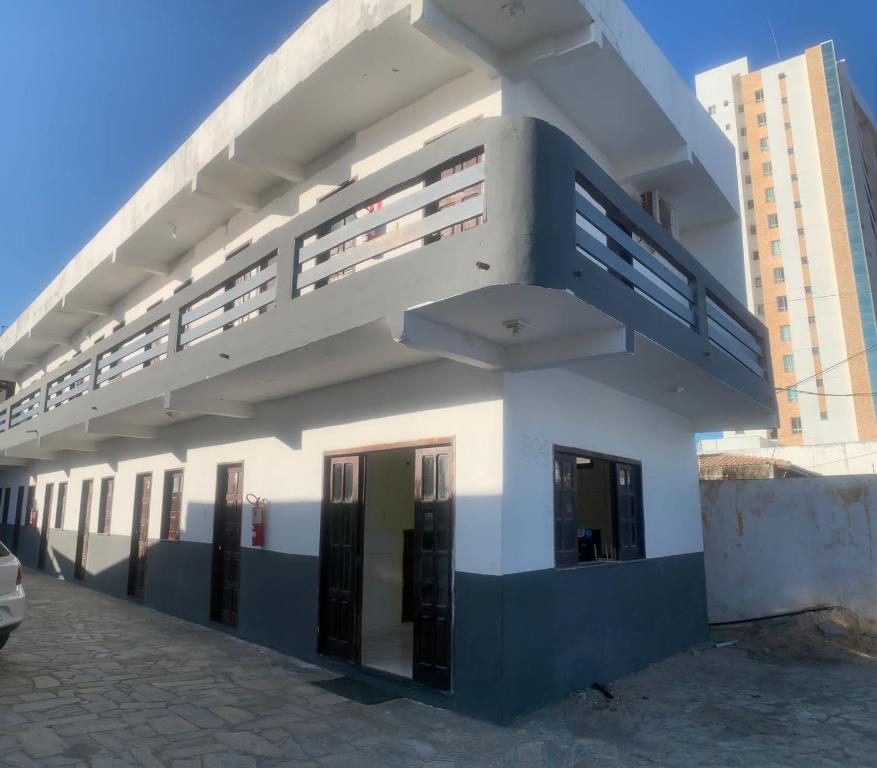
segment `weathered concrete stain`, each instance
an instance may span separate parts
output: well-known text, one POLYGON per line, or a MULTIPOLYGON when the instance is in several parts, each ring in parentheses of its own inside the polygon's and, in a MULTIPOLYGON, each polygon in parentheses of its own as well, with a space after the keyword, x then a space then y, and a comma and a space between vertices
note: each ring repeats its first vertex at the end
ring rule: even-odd
POLYGON ((877 620, 877 562, 874 538, 877 533, 871 517, 872 497, 877 498, 877 476, 851 476, 763 480, 703 481, 700 485, 709 618, 713 621, 738 620, 827 604, 845 606, 866 622, 877 620))

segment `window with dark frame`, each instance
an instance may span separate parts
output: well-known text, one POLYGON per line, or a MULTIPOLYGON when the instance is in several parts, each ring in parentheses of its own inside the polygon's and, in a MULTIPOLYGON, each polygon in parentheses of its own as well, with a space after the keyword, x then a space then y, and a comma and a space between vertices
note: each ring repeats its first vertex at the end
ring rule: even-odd
POLYGON ((612 562, 641 559, 645 556, 641 475, 641 465, 631 460, 558 447, 554 454, 555 566, 561 568, 587 563, 612 562))
POLYGON ((183 469, 165 471, 164 482, 160 538, 169 541, 179 541, 180 537, 183 478, 183 469))
POLYGON ((114 477, 108 477, 101 480, 97 526, 97 534, 110 534, 113 499, 114 481, 114 477))

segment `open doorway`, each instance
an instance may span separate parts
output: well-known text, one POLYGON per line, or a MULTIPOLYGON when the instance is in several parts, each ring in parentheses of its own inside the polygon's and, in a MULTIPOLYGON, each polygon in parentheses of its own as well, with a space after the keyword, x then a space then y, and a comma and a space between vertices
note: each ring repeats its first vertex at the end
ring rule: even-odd
POLYGON ((453 463, 450 445, 425 447, 395 446, 358 453, 339 454, 326 458, 320 556, 320 608, 318 642, 319 653, 444 690, 451 689, 453 585, 453 463))
POLYGON ((413 547, 415 514, 414 483, 414 448, 401 448, 373 453, 367 456, 367 481, 365 491, 363 553, 362 636, 361 663, 365 666, 411 679, 413 672, 413 547))

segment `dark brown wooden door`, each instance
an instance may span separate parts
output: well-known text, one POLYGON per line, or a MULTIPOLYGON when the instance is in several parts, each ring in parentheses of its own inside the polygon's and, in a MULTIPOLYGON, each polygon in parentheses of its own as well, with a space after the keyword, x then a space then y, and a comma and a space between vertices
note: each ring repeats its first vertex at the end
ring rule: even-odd
POLYGON ((20 536, 20 532, 24 503, 24 486, 19 486, 17 492, 16 506, 14 524, 12 547, 13 551, 17 553, 20 536))
POLYGON ((135 494, 131 541, 129 560, 128 593, 132 597, 143 598, 145 591, 146 560, 148 545, 148 532, 152 477, 151 474, 137 475, 135 483, 135 494))
POLYGON ((183 470, 172 470, 165 473, 162 518, 161 538, 173 541, 178 541, 180 536, 181 505, 182 499, 183 470))
POLYGON ((348 456, 327 458, 321 528, 320 569, 320 606, 318 648, 321 653, 355 663, 359 661, 360 599, 362 555, 362 504, 363 456, 348 456))
POLYGON ((413 677, 416 682, 446 690, 451 688, 453 582, 453 543, 454 525, 452 452, 450 447, 417 449, 415 464, 415 596, 413 677))
POLYGON ((53 496, 53 483, 48 483, 45 489, 43 511, 41 525, 41 531, 39 552, 38 559, 38 568, 44 569, 46 565, 48 544, 49 526, 53 496))
POLYGON ((80 502, 80 507, 74 568, 74 578, 80 580, 84 579, 88 545, 88 538, 90 523, 90 514, 92 499, 93 480, 87 480, 82 483, 80 502))
POLYGON ((230 625, 238 625, 239 610, 242 509, 242 466, 221 466, 219 471, 217 500, 214 515, 213 560, 213 572, 211 596, 211 619, 230 625))
POLYGON ((636 465, 618 462, 615 466, 615 491, 620 551, 620 560, 638 559, 644 557, 642 526, 642 507, 640 493, 640 468, 636 465))
POLYGON ((555 567, 564 567, 578 564, 577 513, 577 463, 575 455, 561 452, 554 452, 554 494, 555 526, 555 567))

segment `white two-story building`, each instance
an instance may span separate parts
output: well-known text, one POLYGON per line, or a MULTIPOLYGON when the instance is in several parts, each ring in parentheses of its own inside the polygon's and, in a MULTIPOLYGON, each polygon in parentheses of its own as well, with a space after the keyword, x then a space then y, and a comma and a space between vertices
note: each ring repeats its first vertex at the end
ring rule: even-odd
POLYGON ((746 310, 734 153, 728 141, 620 0, 330 0, 251 74, 62 271, 0 338, 0 376, 13 392, 0 405, 0 531, 26 564, 437 703, 502 722, 598 680, 609 680, 703 639, 707 631, 695 431, 774 426, 776 411, 763 326, 746 310))

